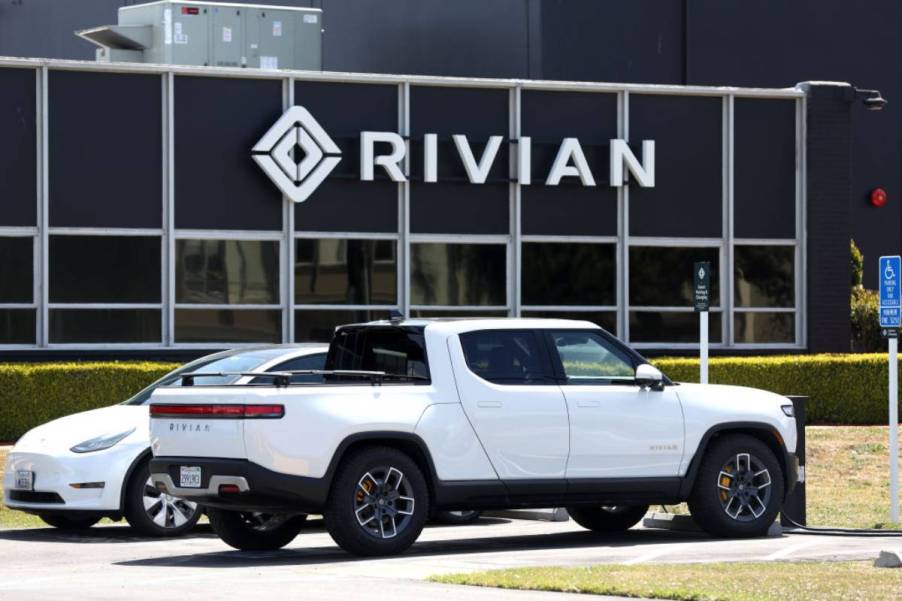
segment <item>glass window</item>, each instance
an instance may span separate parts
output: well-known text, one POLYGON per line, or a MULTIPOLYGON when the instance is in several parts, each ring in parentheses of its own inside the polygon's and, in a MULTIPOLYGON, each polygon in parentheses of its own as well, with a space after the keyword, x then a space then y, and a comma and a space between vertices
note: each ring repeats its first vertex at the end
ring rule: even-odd
POLYGON ((295 270, 295 301, 299 304, 395 304, 397 300, 396 287, 397 269, 396 242, 391 240, 331 239, 298 239, 296 243, 295 270))
MULTIPOLYGON (((629 338, 631 342, 682 343, 699 343, 699 314, 694 312, 658 312, 636 311, 630 313, 630 331, 629 338)), ((709 342, 718 343, 722 342, 722 316, 720 312, 710 312, 709 317, 709 342)))
POLYGON ((734 249, 735 275, 735 302, 737 307, 776 307, 789 308, 794 307, 794 263, 795 249, 791 246, 748 246, 736 245, 734 249))
POLYGON ((507 262, 505 245, 492 244, 415 243, 411 245, 411 302, 415 305, 480 305, 499 306, 506 305, 506 272, 507 262))
POLYGON ((183 239, 176 241, 176 302, 204 304, 279 304, 279 243, 274 241, 230 240, 195 240, 183 239))
POLYGON ((795 343, 795 314, 791 312, 737 312, 734 316, 734 342, 739 343, 795 343))
POLYGON ((544 349, 536 334, 531 332, 498 330, 500 331, 483 331, 467 333, 460 336, 466 362, 470 370, 482 379, 499 384, 538 384, 545 383, 545 361, 543 357, 544 349))
POLYGON ((522 304, 528 305, 615 305, 616 275, 615 244, 567 243, 524 243, 522 247, 522 304))
POLYGON ((156 309, 51 309, 49 313, 49 338, 51 343, 159 343, 161 339, 161 311, 156 309))
POLYGON ((569 312, 528 310, 530 311, 522 311, 522 317, 529 317, 559 319, 582 320, 591 322, 606 330, 611 333, 615 333, 617 328, 617 316, 615 311, 575 311, 569 312))
POLYGON ((36 333, 36 312, 32 309, 0 309, 0 344, 34 344, 36 333))
MULTIPOLYGON (((319 370, 324 370, 327 353, 318 353, 314 354, 297 357, 281 363, 268 370, 269 372, 290 371, 319 370)), ((323 380, 323 375, 307 374, 295 374, 290 377, 290 383, 321 383, 323 380)), ((268 383, 273 380, 270 378, 255 378, 251 383, 268 383)))
POLYGON ((350 310, 297 310, 295 314, 295 342, 331 342, 336 328, 341 325, 389 319, 389 311, 350 310))
POLYGON ((633 379, 635 375, 632 359, 598 334, 574 331, 559 331, 552 334, 563 368, 565 377, 569 383, 578 383, 585 380, 618 380, 633 379))
POLYGON ((0 303, 30 303, 34 301, 33 262, 34 237, 0 237, 0 291, 0 303))
POLYGON ((50 301, 57 303, 161 303, 161 242, 158 236, 80 236, 59 235, 49 237, 49 285, 50 301))
MULTIPOLYGON (((371 328, 361 329, 353 328, 341 331, 332 342, 326 364, 326 369, 380 371, 390 374, 428 379, 429 373, 427 362, 424 336, 421 329, 416 330, 395 327, 371 328)), ((351 381, 362 381, 353 377, 351 381)), ((327 377, 331 380, 337 378, 327 377)))
POLYGON ((281 324, 281 310, 235 309, 175 309, 175 342, 193 343, 222 342, 282 342, 281 324))
POLYGON ((719 282, 715 276, 718 274, 719 252, 718 248, 696 248, 631 246, 629 250, 629 290, 631 306, 657 306, 680 307, 693 306, 693 263, 701 261, 710 261, 712 268, 710 297, 712 308, 720 305, 719 282))

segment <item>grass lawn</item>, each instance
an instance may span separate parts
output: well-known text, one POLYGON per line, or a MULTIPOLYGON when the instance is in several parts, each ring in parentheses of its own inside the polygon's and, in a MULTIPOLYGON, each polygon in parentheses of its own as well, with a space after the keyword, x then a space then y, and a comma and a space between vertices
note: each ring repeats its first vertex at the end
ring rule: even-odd
POLYGON ((902 596, 902 570, 874 568, 870 562, 784 562, 779 563, 663 564, 630 566, 610 565, 570 568, 529 568, 433 577, 436 582, 517 589, 527 589, 695 601, 796 601, 816 599, 820 601, 898 601, 902 596))

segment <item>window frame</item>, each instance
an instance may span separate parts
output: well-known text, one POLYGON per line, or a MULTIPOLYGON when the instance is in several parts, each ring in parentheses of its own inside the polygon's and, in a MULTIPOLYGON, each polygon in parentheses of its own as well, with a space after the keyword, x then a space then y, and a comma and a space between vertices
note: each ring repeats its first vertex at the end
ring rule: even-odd
POLYGON ((634 373, 638 366, 649 362, 602 330, 562 329, 543 330, 546 346, 551 356, 552 366, 555 372, 555 377, 560 385, 636 385, 635 376, 618 378, 612 377, 586 378, 581 381, 573 381, 567 376, 559 350, 553 336, 559 333, 576 334, 583 334, 600 339, 601 345, 611 354, 628 364, 634 373))
POLYGON ((41 289, 39 285, 39 278, 42 256, 40 242, 41 238, 38 234, 38 227, 0 227, 0 237, 7 238, 32 238, 32 300, 28 303, 0 303, 0 310, 33 310, 35 321, 34 343, 0 343, 0 350, 32 349, 39 346, 41 341, 41 314, 39 310, 41 306, 41 289))

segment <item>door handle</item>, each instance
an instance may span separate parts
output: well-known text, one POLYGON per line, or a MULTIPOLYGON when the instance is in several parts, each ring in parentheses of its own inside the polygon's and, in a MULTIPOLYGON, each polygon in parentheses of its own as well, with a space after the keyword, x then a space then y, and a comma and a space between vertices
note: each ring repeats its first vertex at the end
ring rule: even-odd
POLYGON ((577 403, 577 407, 586 408, 597 408, 601 406, 600 401, 594 400, 578 400, 577 403))
POLYGON ((477 401, 477 406, 481 408, 501 408, 504 404, 500 401, 477 401))

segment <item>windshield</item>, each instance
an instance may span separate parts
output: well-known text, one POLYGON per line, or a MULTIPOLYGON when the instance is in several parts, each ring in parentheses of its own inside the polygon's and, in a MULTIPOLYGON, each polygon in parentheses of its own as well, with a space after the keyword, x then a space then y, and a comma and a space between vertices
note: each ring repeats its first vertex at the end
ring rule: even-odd
MULTIPOLYGON (((272 358, 268 353, 240 353, 227 356, 220 356, 206 357, 187 364, 171 372, 144 389, 122 404, 129 405, 142 405, 146 403, 155 389, 160 386, 181 386, 181 374, 195 372, 241 372, 254 371, 272 358)), ((195 385, 229 385, 238 380, 241 376, 224 376, 222 377, 203 377, 195 379, 195 385)))

